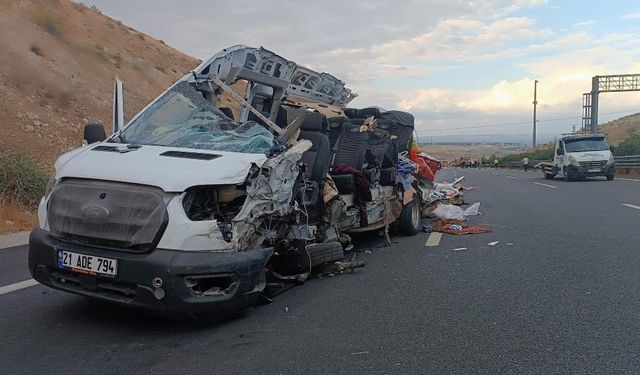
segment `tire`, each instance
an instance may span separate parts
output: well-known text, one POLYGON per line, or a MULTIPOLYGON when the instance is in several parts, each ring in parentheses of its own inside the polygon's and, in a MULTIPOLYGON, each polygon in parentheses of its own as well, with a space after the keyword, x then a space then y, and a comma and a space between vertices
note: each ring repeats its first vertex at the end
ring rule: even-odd
POLYGON ((567 181, 571 181, 573 180, 570 176, 568 171, 566 167, 563 168, 564 180, 567 181))
POLYGON ((413 200, 403 207, 401 214, 398 221, 399 228, 399 232, 403 235, 410 236, 416 235, 420 228, 420 221, 421 217, 420 213, 421 209, 420 204, 420 198, 415 194, 413 200))
POLYGON ((607 175, 606 178, 609 182, 610 181, 614 180, 615 175, 607 175))
POLYGON ((545 179, 550 180, 554 178, 554 175, 553 174, 549 174, 545 172, 543 172, 544 176, 545 179))
POLYGON ((306 250, 309 258, 311 262, 311 267, 314 267, 330 262, 342 260, 344 257, 344 253, 343 248, 340 242, 327 242, 329 243, 314 244, 306 246, 306 250))
POLYGON ((84 138, 87 142, 89 144, 100 142, 104 141, 106 138, 106 134, 105 129, 103 124, 97 123, 89 124, 85 125, 84 130, 84 138))

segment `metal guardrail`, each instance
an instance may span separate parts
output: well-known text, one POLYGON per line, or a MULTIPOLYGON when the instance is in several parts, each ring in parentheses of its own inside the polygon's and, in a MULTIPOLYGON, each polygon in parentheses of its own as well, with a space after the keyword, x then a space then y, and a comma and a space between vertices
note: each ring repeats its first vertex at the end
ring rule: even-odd
MULTIPOLYGON (((631 155, 627 156, 616 156, 614 157, 616 165, 616 168, 623 169, 640 169, 640 155, 631 155)), ((500 163, 500 167, 505 168, 522 168, 522 161, 511 161, 509 162, 504 162, 500 163)), ((530 160, 529 165, 530 168, 541 162, 547 162, 550 160, 530 160)))
POLYGON ((616 164, 617 168, 640 169, 640 155, 631 155, 629 156, 618 156, 614 157, 616 164))
MULTIPOLYGON (((506 162, 501 162, 499 166, 499 167, 506 168, 514 169, 515 168, 522 168, 523 166, 522 161, 510 161, 506 162)), ((535 165, 546 160, 530 160, 529 163, 529 169, 533 169, 535 165)))

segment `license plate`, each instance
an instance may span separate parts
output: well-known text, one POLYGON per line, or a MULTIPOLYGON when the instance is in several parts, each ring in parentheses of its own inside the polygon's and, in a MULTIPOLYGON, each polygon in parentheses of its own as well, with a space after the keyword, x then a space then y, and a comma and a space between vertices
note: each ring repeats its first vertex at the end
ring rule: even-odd
POLYGON ((601 172, 601 169, 597 168, 593 169, 588 169, 588 172, 601 172))
POLYGON ((117 260, 115 259, 94 256, 82 254, 65 250, 58 249, 57 254, 57 264, 59 268, 69 269, 72 271, 86 274, 94 276, 98 274, 102 275, 115 276, 117 275, 117 260))

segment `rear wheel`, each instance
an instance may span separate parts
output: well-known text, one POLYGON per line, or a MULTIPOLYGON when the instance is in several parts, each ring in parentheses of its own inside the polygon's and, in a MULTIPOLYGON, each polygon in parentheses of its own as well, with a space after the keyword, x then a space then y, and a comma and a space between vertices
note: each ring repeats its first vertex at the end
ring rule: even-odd
POLYGON ((399 226, 399 230, 401 234, 410 236, 418 233, 420 225, 420 209, 421 211, 420 203, 420 199, 416 193, 411 202, 404 206, 403 207, 400 217, 398 221, 399 226))

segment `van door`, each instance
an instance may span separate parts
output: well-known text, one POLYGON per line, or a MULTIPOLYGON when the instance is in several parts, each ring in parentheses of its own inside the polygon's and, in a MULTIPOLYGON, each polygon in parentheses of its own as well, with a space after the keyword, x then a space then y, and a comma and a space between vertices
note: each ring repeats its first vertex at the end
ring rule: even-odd
POLYGON ((556 173, 558 171, 562 171, 564 163, 564 157, 565 151, 564 144, 562 140, 558 140, 560 141, 557 141, 554 153, 554 165, 556 169, 556 173))

